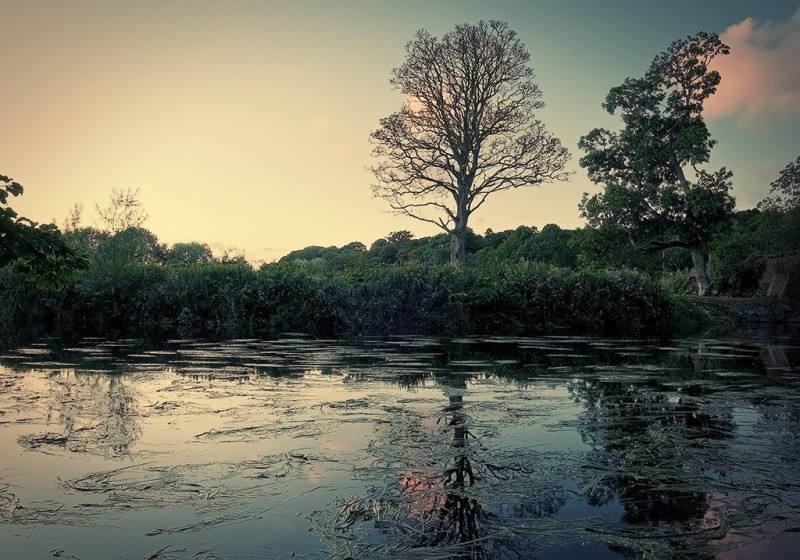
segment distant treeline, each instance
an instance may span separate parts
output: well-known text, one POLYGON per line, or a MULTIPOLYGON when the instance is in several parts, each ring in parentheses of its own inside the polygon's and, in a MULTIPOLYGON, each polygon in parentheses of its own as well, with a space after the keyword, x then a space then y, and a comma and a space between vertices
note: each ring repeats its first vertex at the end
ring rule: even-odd
MULTIPOLYGON (((63 235, 90 259, 88 269, 77 271, 62 290, 38 288, 7 269, 0 270, 0 340, 12 344, 44 336, 76 338, 88 336, 161 339, 178 338, 267 338, 291 331, 323 337, 402 334, 458 335, 469 334, 504 335, 572 334, 643 337, 668 336, 702 327, 704 320, 690 295, 691 258, 685 250, 674 249, 654 255, 634 250, 621 238, 593 229, 566 230, 550 224, 541 230, 523 226, 514 230, 468 235, 468 265, 459 267, 448 264, 449 239, 445 234, 419 239, 404 231, 393 233, 367 247, 357 242, 338 248, 311 247, 291 253, 279 261, 254 268, 240 255, 213 256, 207 246, 197 243, 163 246, 149 230, 132 227, 111 235, 91 228, 72 229, 63 235)), ((738 213, 728 234, 718 237, 709 263, 717 284, 740 292, 759 289, 747 284, 747 266, 757 257, 777 250, 798 248, 798 212, 782 214, 750 211, 738 213)))
MULTIPOLYGON (((622 230, 610 228, 563 229, 552 223, 539 230, 535 227, 521 226, 513 230, 498 232, 488 230, 481 236, 468 229, 466 241, 469 268, 493 268, 522 263, 540 263, 571 270, 634 270, 642 272, 660 283, 671 293, 696 293, 692 277, 692 257, 689 249, 678 247, 650 251, 633 246, 622 230)), ((716 235, 709 248, 709 273, 713 294, 743 297, 758 295, 760 290, 754 268, 761 257, 782 252, 800 250, 800 207, 785 211, 770 211, 748 210, 735 212, 724 231, 716 235)), ((312 246, 288 254, 280 261, 301 264, 315 271, 343 271, 366 266, 381 265, 417 264, 438 265, 448 261, 451 239, 446 233, 415 240, 408 231, 399 231, 377 240, 368 248, 357 241, 341 247, 312 246)))

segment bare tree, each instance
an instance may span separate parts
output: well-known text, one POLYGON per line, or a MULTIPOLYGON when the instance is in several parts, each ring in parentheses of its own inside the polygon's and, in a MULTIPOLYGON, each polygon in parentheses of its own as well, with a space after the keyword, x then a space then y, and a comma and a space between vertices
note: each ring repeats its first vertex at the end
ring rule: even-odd
POLYGON ((142 226, 149 216, 146 212, 142 203, 139 199, 139 188, 129 188, 123 189, 112 189, 109 206, 101 207, 96 203, 95 209, 105 230, 115 234, 132 227, 137 228, 142 226))
POLYGON ((377 180, 372 193, 388 201, 394 211, 436 225, 451 235, 451 263, 463 263, 466 259, 466 236, 468 219, 492 193, 566 178, 564 167, 569 155, 558 139, 549 134, 534 113, 543 107, 540 88, 533 82, 534 72, 528 65, 530 56, 514 31, 504 22, 482 21, 476 25, 462 24, 439 39, 421 29, 407 45, 405 63, 392 71, 391 85, 406 96, 401 110, 380 120, 380 128, 372 132, 373 154, 381 160, 371 169, 377 180))
POLYGON ((69 207, 67 217, 64 219, 62 227, 65 232, 70 232, 78 229, 82 220, 83 204, 78 202, 69 207))

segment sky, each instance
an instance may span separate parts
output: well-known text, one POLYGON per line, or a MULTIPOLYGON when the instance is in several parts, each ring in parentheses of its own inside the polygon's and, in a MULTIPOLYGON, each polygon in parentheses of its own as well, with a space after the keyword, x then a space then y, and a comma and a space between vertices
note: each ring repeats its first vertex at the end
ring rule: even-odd
POLYGON ((737 209, 752 208, 769 193, 769 184, 800 150, 800 0, 671 0, 667 3, 636 0, 492 0, 336 0, 254 1, 160 0, 0 0, 3 31, 0 49, 0 172, 24 185, 24 195, 11 202, 17 213, 37 221, 62 223, 74 203, 84 204, 83 225, 97 225, 95 205, 107 206, 112 189, 138 188, 149 218, 145 225, 165 244, 195 241, 209 244, 216 251, 241 250, 252 263, 269 262, 309 245, 341 246, 356 240, 368 245, 394 231, 408 229, 418 237, 440 233, 434 226, 390 213, 386 201, 372 197, 370 132, 379 127, 379 119, 400 109, 403 97, 388 84, 391 70, 403 63, 406 44, 420 28, 440 37, 458 24, 493 19, 507 21, 527 47, 546 106, 537 115, 571 152, 570 180, 498 193, 470 217, 470 226, 479 233, 555 223, 567 229, 583 226, 577 206, 584 192, 599 192, 579 166, 578 139, 595 127, 620 128, 620 118, 608 115, 600 106, 609 89, 645 72, 653 58, 676 40, 701 31, 718 32, 732 53, 717 64, 723 81, 704 111, 712 136, 718 141, 707 169, 732 169, 737 209))

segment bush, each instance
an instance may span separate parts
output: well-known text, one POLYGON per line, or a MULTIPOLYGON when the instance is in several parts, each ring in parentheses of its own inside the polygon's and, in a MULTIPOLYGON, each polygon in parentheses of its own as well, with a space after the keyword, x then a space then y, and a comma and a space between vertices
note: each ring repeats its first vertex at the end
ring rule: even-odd
POLYGON ((63 291, 42 290, 0 274, 0 337, 13 343, 27 337, 56 336, 68 339, 85 336, 153 338, 201 338, 220 339, 244 337, 271 338, 290 331, 325 337, 369 335, 418 334, 449 336, 468 334, 518 335, 561 333, 613 336, 656 336, 668 332, 674 307, 662 288, 645 274, 629 271, 574 270, 525 261, 515 264, 457 267, 447 265, 401 264, 355 268, 338 271, 317 271, 303 264, 289 262, 266 265, 256 272, 241 262, 180 265, 130 264, 110 273, 92 269, 77 275, 63 291))

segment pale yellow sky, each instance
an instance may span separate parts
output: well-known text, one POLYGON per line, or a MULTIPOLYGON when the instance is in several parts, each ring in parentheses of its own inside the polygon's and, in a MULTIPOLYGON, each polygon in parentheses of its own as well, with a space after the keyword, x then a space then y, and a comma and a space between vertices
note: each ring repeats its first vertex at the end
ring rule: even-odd
POLYGON ((567 228, 582 225, 576 208, 583 192, 596 189, 578 167, 577 139, 595 126, 619 126, 599 106, 609 88, 644 72, 650 60, 673 40, 701 30, 727 32, 735 52, 729 59, 730 91, 720 90, 710 126, 719 143, 712 164, 732 167, 739 207, 751 207, 767 193, 769 181, 800 152, 800 80, 795 62, 800 56, 800 21, 797 1, 773 2, 765 7, 742 1, 696 6, 688 0, 657 8, 626 0, 603 5, 565 0, 479 2, 450 0, 436 2, 326 1, 145 1, 141 2, 0 0, 0 18, 4 28, 0 59, 3 84, 0 95, 0 172, 24 184, 26 194, 12 203, 18 213, 39 221, 63 220, 72 203, 84 203, 84 224, 92 225, 94 204, 104 204, 113 188, 138 187, 151 218, 146 225, 165 243, 201 241, 217 249, 237 247, 252 261, 269 261, 308 245, 343 245, 354 240, 368 244, 394 230, 409 229, 419 236, 439 233, 431 226, 387 213, 387 204, 371 196, 369 135, 381 118, 400 108, 401 99, 388 85, 389 70, 403 62, 404 44, 422 27, 439 36, 459 23, 491 18, 508 21, 528 47, 547 106, 539 116, 572 152, 572 181, 498 194, 472 217, 470 225, 476 232, 555 223, 567 228), (746 79, 755 67, 761 72, 759 80, 746 79))

